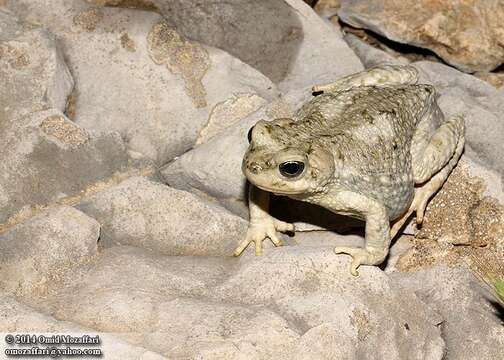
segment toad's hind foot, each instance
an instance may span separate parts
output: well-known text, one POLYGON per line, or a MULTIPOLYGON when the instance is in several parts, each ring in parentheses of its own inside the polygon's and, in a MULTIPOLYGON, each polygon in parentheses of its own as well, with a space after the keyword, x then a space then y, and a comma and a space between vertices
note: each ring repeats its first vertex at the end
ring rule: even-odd
POLYGON ((262 255, 262 243, 267 237, 271 240, 275 246, 282 246, 283 244, 282 240, 277 236, 277 231, 284 232, 294 231, 295 229, 293 224, 287 223, 270 217, 258 223, 251 223, 248 229, 244 240, 240 242, 233 255, 238 256, 246 249, 251 242, 255 242, 255 255, 258 256, 262 255))
POLYGON ((334 250, 336 254, 347 254, 352 257, 352 261, 350 267, 350 271, 353 276, 358 276, 359 274, 357 269, 361 265, 377 265, 383 262, 387 255, 387 250, 383 250, 369 247, 363 248, 349 247, 341 246, 337 246, 334 250))

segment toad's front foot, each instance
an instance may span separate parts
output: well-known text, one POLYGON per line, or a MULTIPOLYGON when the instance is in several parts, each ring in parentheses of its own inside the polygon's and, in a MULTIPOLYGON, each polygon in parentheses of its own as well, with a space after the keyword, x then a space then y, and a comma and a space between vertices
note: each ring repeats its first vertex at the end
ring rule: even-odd
POLYGON ((293 224, 288 223, 272 218, 268 218, 258 222, 251 222, 250 224, 245 238, 234 251, 234 256, 239 256, 251 242, 255 242, 255 255, 258 256, 262 255, 262 243, 267 237, 271 240, 275 246, 282 246, 283 244, 281 240, 277 235, 277 231, 283 232, 294 231, 295 229, 293 224))
POLYGON ((347 254, 351 256, 352 260, 350 268, 350 271, 353 276, 359 276, 357 269, 360 265, 377 265, 383 262, 387 255, 387 251, 370 247, 364 248, 337 246, 334 250, 336 254, 347 254))

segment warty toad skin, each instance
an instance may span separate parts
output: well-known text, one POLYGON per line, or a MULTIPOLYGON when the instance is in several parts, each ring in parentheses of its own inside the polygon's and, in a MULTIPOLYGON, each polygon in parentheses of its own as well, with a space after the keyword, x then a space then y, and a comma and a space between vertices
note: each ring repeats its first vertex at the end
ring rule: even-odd
POLYGON ((235 250, 235 256, 240 255, 250 242, 254 242, 256 255, 262 254, 262 241, 268 237, 277 246, 282 244, 276 232, 294 231, 294 226, 274 218, 268 214, 269 192, 318 205, 334 212, 366 221, 364 248, 336 246, 335 252, 349 254, 352 258, 350 272, 356 276, 359 265, 377 265, 383 262, 388 253, 391 240, 412 212, 416 211, 417 223, 421 223, 428 200, 443 184, 460 157, 464 146, 464 118, 459 115, 445 119, 436 101, 437 93, 431 85, 417 84, 418 74, 414 67, 385 65, 345 77, 331 84, 316 86, 312 90, 321 93, 303 106, 292 119, 284 118, 268 122, 261 120, 251 129, 249 146, 242 163, 243 172, 252 185, 250 192, 250 223, 246 237, 235 250), (389 224, 396 219, 392 229, 389 224))

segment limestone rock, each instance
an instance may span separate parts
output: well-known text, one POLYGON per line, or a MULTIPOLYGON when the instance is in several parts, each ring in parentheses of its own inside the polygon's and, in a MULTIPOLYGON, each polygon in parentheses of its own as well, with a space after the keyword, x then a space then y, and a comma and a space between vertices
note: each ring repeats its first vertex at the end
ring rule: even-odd
POLYGON ((334 16, 337 12, 341 5, 341 0, 318 0, 320 1, 316 1, 315 6, 313 6, 314 10, 321 16, 329 18, 330 17, 334 16))
POLYGON ((28 115, 32 112, 52 107, 64 111, 67 99, 73 87, 74 83, 54 36, 44 29, 38 26, 21 22, 10 12, 0 9, 0 84, 0 118, 4 123, 6 118, 13 119, 28 115))
POLYGON ((387 64, 400 65, 404 65, 408 63, 405 59, 397 58, 391 55, 386 52, 376 48, 368 44, 355 35, 349 33, 345 34, 344 38, 350 47, 356 54, 359 58, 363 64, 365 68, 369 68, 380 65, 387 64))
POLYGON ((485 81, 489 83, 493 86, 498 89, 502 88, 504 84, 504 73, 502 72, 478 72, 473 75, 480 79, 485 81))
POLYGON ((306 4, 300 0, 284 0, 297 13, 301 23, 303 35, 303 40, 297 51, 296 59, 289 68, 288 74, 279 84, 279 88, 284 92, 300 89, 310 90, 313 85, 335 81, 338 78, 356 72, 361 71, 363 68, 358 58, 351 50, 342 38, 340 31, 331 24, 325 22, 306 4))
POLYGON ((247 224, 242 218, 236 216, 219 206, 204 201, 195 195, 138 177, 133 177, 115 186, 98 193, 79 204, 78 208, 99 221, 102 227, 100 241, 105 246, 110 246, 114 244, 125 244, 148 248, 160 253, 171 255, 231 255, 238 243, 245 235, 247 224))
MULTIPOLYGON (((3 339, 8 334, 24 334, 28 332, 49 337, 54 336, 54 334, 67 335, 77 337, 81 337, 85 334, 95 337, 99 336, 101 342, 97 348, 101 350, 103 354, 103 359, 110 360, 166 360, 167 358, 141 347, 135 346, 130 343, 124 341, 113 335, 104 333, 98 333, 92 329, 83 327, 67 322, 58 320, 53 317, 38 311, 18 301, 15 298, 1 294, 0 297, 0 332, 3 339)), ((87 348, 93 348, 92 345, 87 348)))
POLYGON ((125 170, 128 165, 128 157, 123 141, 117 133, 103 134, 88 132, 70 120, 57 110, 52 109, 44 111, 40 111, 1 125, 0 142, 0 224, 20 212, 52 203, 71 196, 75 196, 97 182, 112 176, 116 172, 125 170))
MULTIPOLYGON (((342 39, 338 30, 318 17, 309 6, 301 0, 260 0, 252 2, 246 0, 201 2, 196 0, 190 0, 182 3, 176 0, 151 0, 150 3, 182 34, 191 39, 223 49, 259 70, 277 84, 282 91, 310 87, 315 83, 327 82, 344 75, 361 70, 361 66, 358 60, 342 39)), ((99 5, 127 6, 130 2, 114 0, 88 0, 88 2, 99 5)), ((143 2, 133 2, 138 7, 142 7, 143 2)))
POLYGON ((43 206, 62 198, 75 195, 93 183, 103 179, 122 169, 127 165, 128 159, 122 139, 116 134, 101 134, 88 132, 71 121, 62 112, 66 107, 67 97, 73 88, 73 80, 65 63, 59 46, 53 35, 39 26, 18 19, 11 13, 0 10, 0 75, 3 85, 0 91, 0 223, 31 207, 43 206))
POLYGON ((499 0, 479 1, 452 0, 448 1, 383 0, 370 2, 366 0, 342 0, 338 15, 340 19, 352 26, 367 29, 398 42, 429 49, 433 51, 448 63, 466 72, 489 71, 494 69, 504 62, 504 50, 503 45, 504 27, 501 20, 504 15, 504 5, 499 0))
POLYGON ((448 358, 467 360, 477 358, 487 360, 496 359, 500 357, 504 351, 504 328, 502 324, 502 320, 499 316, 499 308, 487 294, 483 291, 481 283, 469 272, 462 268, 451 268, 440 266, 410 274, 397 273, 392 275, 403 288, 414 291, 424 302, 436 308, 445 320, 441 325, 446 343, 448 358))
POLYGON ((43 292, 48 283, 59 277, 63 276, 65 269, 87 257, 94 255, 97 250, 97 243, 100 229, 98 223, 84 214, 71 207, 63 206, 42 213, 14 227, 0 235, 0 283, 3 290, 18 294, 24 294, 36 291, 43 292))
POLYGON ((191 148, 202 129, 207 123, 214 107, 221 102, 234 98, 236 94, 246 94, 271 99, 277 95, 276 87, 265 76, 224 51, 188 40, 168 25, 159 14, 147 11, 113 8, 99 8, 93 7, 80 0, 16 0, 7 2, 7 7, 29 20, 41 24, 57 35, 63 46, 64 53, 76 82, 72 106, 73 120, 88 130, 117 131, 123 136, 129 148, 162 164, 191 148))
POLYGON ((444 346, 437 323, 443 321, 411 292, 397 290, 395 285, 378 268, 362 268, 360 279, 348 274, 348 258, 336 256, 326 249, 288 247, 272 249, 262 257, 248 256, 239 259, 221 258, 169 257, 127 246, 116 246, 104 250, 95 262, 79 265, 43 299, 31 299, 41 310, 54 314, 57 318, 92 327, 100 331, 115 333, 124 340, 166 355, 171 358, 198 358, 211 359, 234 358, 319 359, 344 354, 349 359, 358 359, 363 352, 371 359, 401 359, 413 355, 414 359, 442 359, 444 346))
POLYGON ((241 94, 243 95, 238 95, 231 99, 229 99, 216 105, 209 116, 207 124, 201 131, 196 143, 196 145, 202 144, 225 129, 235 124, 240 120, 253 113, 263 106, 267 104, 266 100, 254 94, 241 94))
POLYGON ((303 333, 309 330, 316 332, 315 327, 323 325, 330 327, 338 341, 333 345, 351 358, 357 358, 357 353, 365 353, 368 358, 402 358, 402 351, 419 359, 426 358, 441 359, 443 355, 443 341, 440 336, 440 330, 436 326, 441 320, 437 315, 429 310, 410 293, 396 291, 395 287, 381 271, 374 267, 361 267, 359 279, 352 277, 348 272, 348 259, 333 254, 331 250, 327 250, 306 247, 285 247, 273 249, 261 257, 245 257, 241 259, 240 266, 229 278, 215 289, 218 296, 226 301, 244 301, 248 303, 274 303, 276 311, 291 323, 300 326, 303 333), (411 310, 412 305, 418 310, 411 310))

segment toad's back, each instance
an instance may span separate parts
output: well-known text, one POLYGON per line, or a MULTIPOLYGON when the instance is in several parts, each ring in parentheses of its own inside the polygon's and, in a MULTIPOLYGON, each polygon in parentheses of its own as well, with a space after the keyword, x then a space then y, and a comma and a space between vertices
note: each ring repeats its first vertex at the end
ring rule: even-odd
POLYGON ((297 115, 298 121, 295 126, 297 132, 305 135, 307 141, 317 141, 325 148, 332 152, 338 165, 334 177, 335 186, 361 193, 381 201, 386 205, 390 215, 394 217, 404 210, 396 205, 408 203, 408 198, 412 195, 413 181, 411 166, 411 142, 418 122, 429 110, 434 100, 434 89, 428 85, 401 85, 386 87, 359 87, 340 92, 323 94, 315 98, 300 109, 297 115))

